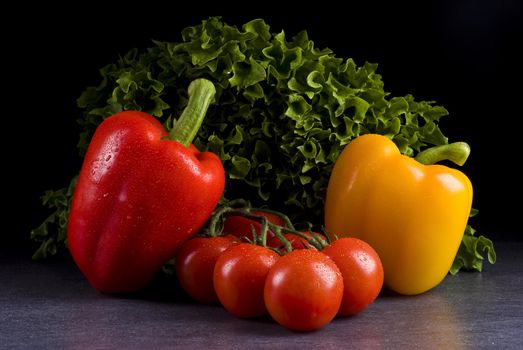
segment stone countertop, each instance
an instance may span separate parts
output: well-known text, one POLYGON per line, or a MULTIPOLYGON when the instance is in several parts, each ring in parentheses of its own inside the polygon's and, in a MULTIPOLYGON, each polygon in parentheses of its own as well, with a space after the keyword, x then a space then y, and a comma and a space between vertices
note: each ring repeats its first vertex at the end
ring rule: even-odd
POLYGON ((355 317, 336 319, 321 330, 309 333, 292 332, 280 326, 268 317, 252 320, 243 320, 235 318, 218 305, 204 305, 192 302, 172 279, 158 278, 144 292, 127 296, 111 296, 100 294, 89 285, 71 260, 32 262, 28 252, 0 250, 0 349, 162 349, 167 348, 186 349, 249 349, 254 348, 286 349, 337 349, 341 348, 388 349, 452 349, 473 348, 514 349, 523 347, 523 242, 499 242, 496 246, 499 261, 494 265, 485 264, 483 273, 461 273, 456 276, 447 276, 441 284, 429 292, 413 297, 400 296, 384 291, 368 309, 355 317))

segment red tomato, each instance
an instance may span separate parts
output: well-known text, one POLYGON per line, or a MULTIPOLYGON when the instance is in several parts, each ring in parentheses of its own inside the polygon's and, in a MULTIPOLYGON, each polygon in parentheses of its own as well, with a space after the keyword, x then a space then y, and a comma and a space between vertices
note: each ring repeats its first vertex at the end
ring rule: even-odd
MULTIPOLYGON (((296 234, 290 233, 285 233, 283 236, 290 242, 293 249, 317 249, 313 245, 309 243, 306 239, 296 234)), ((275 236, 274 236, 267 240, 267 246, 281 250, 285 250, 283 243, 275 236)), ((304 232, 302 233, 310 237, 314 236, 309 232, 304 232)), ((317 234, 318 236, 326 242, 325 237, 321 234, 317 234)))
POLYGON ((289 253, 281 257, 271 269, 266 278, 264 289, 264 298, 266 306, 272 318, 280 324, 290 329, 300 331, 309 331, 318 329, 329 323, 336 315, 341 303, 343 292, 343 282, 341 274, 334 261, 324 254, 315 250, 301 249, 289 253))
POLYGON ((232 236, 225 236, 221 237, 196 237, 184 242, 177 252, 175 263, 176 274, 183 289, 194 299, 203 303, 213 303, 219 301, 214 289, 213 280, 213 276, 214 266, 220 254, 232 245, 237 243, 236 237, 232 236))
POLYGON ((354 315, 365 309, 369 305, 373 302, 378 295, 382 287, 384 278, 384 273, 380 258, 376 252, 370 245, 363 241, 355 238, 342 238, 333 242, 322 252, 332 258, 340 270, 343 277, 344 285, 344 292, 341 306, 338 315, 343 316, 354 315))
MULTIPOLYGON (((257 221, 244 217, 240 215, 232 215, 225 218, 223 232, 224 235, 233 235, 239 238, 246 237, 252 240, 252 226, 255 229, 257 234, 261 234, 261 224, 257 221)), ((285 226, 285 221, 279 216, 275 214, 267 212, 261 211, 251 211, 252 214, 265 217, 271 223, 281 226, 285 226)), ((267 239, 274 236, 274 233, 268 229, 267 239)))
POLYGON ((252 244, 246 243, 242 243, 231 247, 221 254, 216 263, 214 271, 214 287, 217 295, 221 303, 227 311, 236 316, 242 318, 248 318, 260 316, 267 313, 263 296, 263 290, 266 276, 269 270, 276 262, 281 257, 276 253, 266 248, 252 244))

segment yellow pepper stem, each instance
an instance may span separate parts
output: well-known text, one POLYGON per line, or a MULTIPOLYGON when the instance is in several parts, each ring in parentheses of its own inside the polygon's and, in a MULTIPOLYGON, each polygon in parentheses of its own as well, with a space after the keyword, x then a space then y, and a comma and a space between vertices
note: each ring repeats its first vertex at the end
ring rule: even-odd
POLYGON ((434 164, 443 160, 449 160, 456 164, 460 166, 464 165, 470 153, 470 147, 467 143, 463 142, 454 142, 454 143, 431 147, 419 153, 415 158, 419 162, 426 165, 434 164))

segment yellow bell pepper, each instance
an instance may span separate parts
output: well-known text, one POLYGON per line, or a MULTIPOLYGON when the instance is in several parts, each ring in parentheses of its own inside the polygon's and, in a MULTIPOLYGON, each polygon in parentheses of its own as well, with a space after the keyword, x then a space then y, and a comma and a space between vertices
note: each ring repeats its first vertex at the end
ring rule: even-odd
POLYGON ((420 153, 416 159, 401 154, 396 145, 388 138, 382 135, 368 134, 359 137, 346 146, 335 163, 327 189, 325 212, 325 225, 327 233, 338 237, 349 236, 360 238, 375 248, 383 262, 386 286, 397 292, 410 295, 422 293, 438 285, 445 277, 457 253, 471 209, 472 199, 472 186, 467 176, 458 170, 441 165, 424 165, 445 159, 463 164, 471 150, 464 142, 435 147, 420 153))

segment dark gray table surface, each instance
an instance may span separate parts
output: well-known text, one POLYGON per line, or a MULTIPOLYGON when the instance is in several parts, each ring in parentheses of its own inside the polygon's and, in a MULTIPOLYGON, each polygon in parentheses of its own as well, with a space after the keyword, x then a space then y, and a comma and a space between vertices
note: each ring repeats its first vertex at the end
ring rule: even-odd
POLYGON ((372 349, 410 348, 419 349, 475 349, 479 348, 508 349, 523 349, 523 243, 499 242, 497 246, 498 262, 494 265, 485 267, 483 273, 461 273, 457 276, 449 276, 436 288, 422 295, 411 297, 399 296, 385 292, 366 310, 356 317, 337 319, 319 331, 308 333, 298 333, 287 330, 269 319, 243 320, 235 318, 218 305, 210 306, 191 302, 172 280, 158 279, 145 291, 131 296, 109 296, 101 294, 92 289, 71 261, 32 262, 25 252, 0 252, 0 349, 161 349, 165 348, 188 349, 241 349, 260 348, 283 349, 337 349, 341 348, 372 349))

